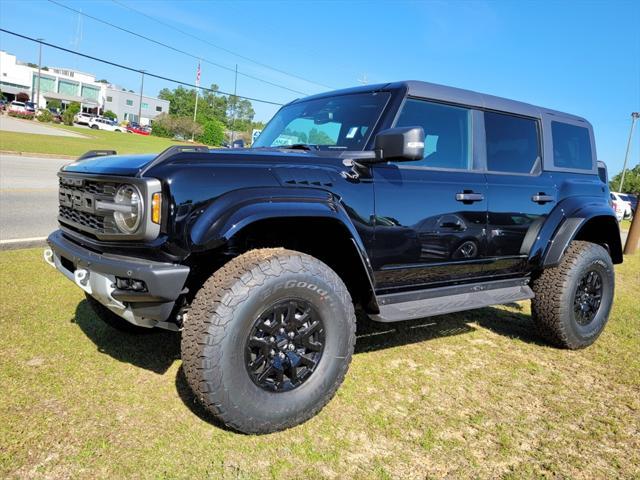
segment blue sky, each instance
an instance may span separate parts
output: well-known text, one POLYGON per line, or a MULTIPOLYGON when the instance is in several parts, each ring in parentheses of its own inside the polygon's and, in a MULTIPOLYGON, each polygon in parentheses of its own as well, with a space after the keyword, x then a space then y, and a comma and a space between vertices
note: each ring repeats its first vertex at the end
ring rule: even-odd
MULTIPOLYGON (((312 94, 332 88, 405 79, 425 80, 502 96, 585 116, 594 124, 599 158, 606 161, 613 173, 621 169, 629 131, 631 110, 640 112, 640 1, 569 2, 483 1, 450 2, 428 1, 321 1, 183 1, 117 0, 146 14, 209 41, 207 45, 134 12, 111 0, 55 0, 66 5, 233 69, 236 63, 240 72, 301 92, 312 94), (320 84, 281 74, 214 47, 211 43, 320 84)), ((162 75, 190 82, 195 80, 197 60, 150 43, 87 18, 78 21, 78 15, 45 0, 0 0, 0 27, 162 75)), ((139 75, 44 47, 43 64, 81 69, 136 91, 139 87, 139 75)), ((237 93, 283 103, 303 95, 240 75, 237 93)), ((37 61, 37 46, 0 32, 0 47, 26 61, 37 61)), ((225 91, 233 91, 234 73, 202 62, 202 85, 217 84, 225 91)), ((258 120, 268 120, 277 107, 254 102, 258 120)), ((162 88, 175 86, 163 81, 146 79, 145 93, 154 95, 162 88)), ((640 162, 640 125, 636 125, 631 166, 640 162)))

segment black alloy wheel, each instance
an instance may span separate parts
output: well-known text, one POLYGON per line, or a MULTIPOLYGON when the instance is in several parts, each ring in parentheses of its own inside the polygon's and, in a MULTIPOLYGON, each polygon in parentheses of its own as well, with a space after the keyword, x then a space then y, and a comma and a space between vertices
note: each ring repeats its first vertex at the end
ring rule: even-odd
POLYGON ((325 343, 325 332, 321 317, 310 303, 301 299, 288 299, 274 304, 261 313, 255 321, 246 343, 245 354, 245 365, 252 381, 261 388, 274 392, 284 392, 292 390, 303 384, 313 373, 321 360, 325 343))
POLYGON ((574 311, 577 323, 582 326, 589 325, 595 317, 601 305, 603 290, 603 283, 602 278, 598 272, 594 270, 588 270, 581 278, 577 287, 574 299, 574 311))

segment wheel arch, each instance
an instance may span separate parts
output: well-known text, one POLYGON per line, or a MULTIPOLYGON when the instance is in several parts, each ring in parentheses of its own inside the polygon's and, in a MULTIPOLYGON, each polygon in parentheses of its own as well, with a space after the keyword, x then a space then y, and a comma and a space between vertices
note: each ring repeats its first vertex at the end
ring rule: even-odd
POLYGON ((617 220, 611 209, 601 206, 595 207, 591 206, 583 209, 566 216, 559 224, 543 257, 542 266, 546 268, 555 266, 559 264, 571 242, 575 240, 581 240, 601 245, 608 251, 614 264, 622 263, 623 259, 620 232, 617 220))
POLYGON ((316 189, 253 189, 231 192, 222 196, 210 204, 193 223, 188 234, 192 252, 222 251, 229 258, 254 248, 283 247, 312 255, 327 264, 343 279, 353 298, 371 313, 379 312, 374 289, 372 265, 361 237, 339 198, 327 191, 316 189))

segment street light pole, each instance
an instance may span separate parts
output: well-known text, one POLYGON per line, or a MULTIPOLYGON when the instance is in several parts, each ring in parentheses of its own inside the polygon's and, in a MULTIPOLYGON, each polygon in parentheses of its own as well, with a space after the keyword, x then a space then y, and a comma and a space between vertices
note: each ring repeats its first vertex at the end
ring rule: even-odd
POLYGON ((141 83, 139 101, 138 122, 139 125, 142 125, 141 118, 142 103, 143 95, 144 82, 145 70, 141 70, 141 83))
POLYGON ((632 123, 629 136, 628 141, 622 173, 620 184, 618 191, 622 193, 627 164, 631 149, 634 128, 636 120, 640 117, 640 113, 636 112, 632 112, 631 116, 632 118, 632 123))
POLYGON ((39 44, 39 48, 38 69, 37 90, 36 99, 36 104, 38 111, 40 107, 40 90, 41 72, 42 40, 44 39, 39 38, 37 40, 39 44))
POLYGON ((233 101, 234 99, 233 108, 232 127, 231 132, 231 144, 232 148, 235 140, 235 124, 237 105, 237 80, 238 70, 238 66, 236 63, 235 68, 235 75, 234 86, 233 101))

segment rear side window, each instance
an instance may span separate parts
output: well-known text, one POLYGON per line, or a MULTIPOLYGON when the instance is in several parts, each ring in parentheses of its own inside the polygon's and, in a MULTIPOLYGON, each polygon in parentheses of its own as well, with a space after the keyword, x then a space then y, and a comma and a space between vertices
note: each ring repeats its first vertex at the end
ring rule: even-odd
POLYGON ((593 167, 593 162, 589 130, 586 128, 556 121, 551 122, 552 131, 554 158, 554 166, 558 168, 591 170, 593 167))
POLYGON ((403 107, 395 127, 411 127, 420 126, 424 129, 425 140, 424 159, 410 164, 434 168, 469 169, 471 160, 470 137, 470 113, 469 109, 412 99, 407 99, 403 107))
POLYGON ((487 167, 489 171, 529 174, 533 172, 540 156, 540 148, 538 134, 538 124, 536 120, 492 112, 484 112, 485 123, 487 158, 487 167))

